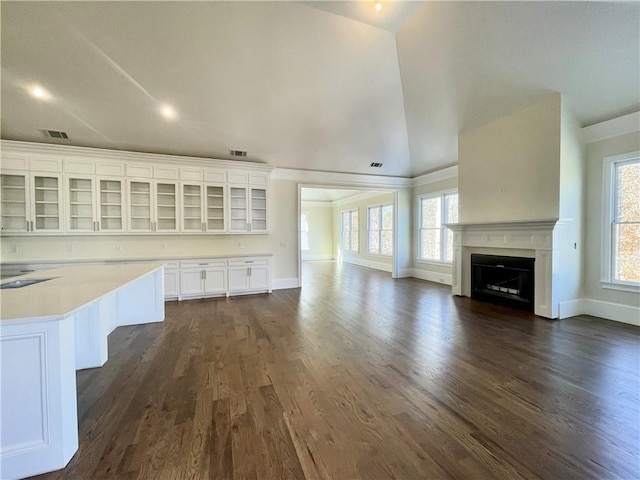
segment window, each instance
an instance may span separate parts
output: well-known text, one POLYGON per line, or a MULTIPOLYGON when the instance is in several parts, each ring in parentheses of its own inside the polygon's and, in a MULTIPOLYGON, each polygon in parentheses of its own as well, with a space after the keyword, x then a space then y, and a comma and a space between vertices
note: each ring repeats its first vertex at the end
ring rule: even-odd
POLYGON ((309 235, 308 214, 303 212, 301 215, 301 250, 310 250, 309 243, 309 235))
POLYGON ((640 284, 640 214, 640 151, 629 154, 621 155, 606 158, 604 175, 605 185, 604 193, 605 197, 603 253, 603 286, 611 288, 622 288, 626 285, 635 291, 640 284))
POLYGON ((382 205, 368 208, 368 253, 378 255, 391 256, 393 252, 393 205, 382 205))
POLYGON ((453 262, 453 245, 451 232, 442 224, 449 223, 458 223, 458 193, 446 193, 440 195, 420 197, 418 206, 419 214, 419 241, 418 256, 419 260, 449 262, 453 262))
POLYGON ((359 249, 359 241, 358 210, 347 211, 342 212, 342 246, 345 251, 352 251, 357 252, 359 249))

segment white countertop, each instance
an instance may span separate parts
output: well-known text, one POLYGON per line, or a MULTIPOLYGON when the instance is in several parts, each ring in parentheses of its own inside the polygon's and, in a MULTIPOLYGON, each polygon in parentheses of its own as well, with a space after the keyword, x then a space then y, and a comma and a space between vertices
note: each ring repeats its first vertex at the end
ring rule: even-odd
POLYGON ((5 279, 0 283, 4 283, 19 279, 44 278, 56 277, 50 280, 21 288, 0 290, 0 320, 4 321, 38 318, 42 320, 64 317, 93 301, 102 297, 162 267, 163 263, 140 263, 138 264, 103 265, 93 265, 73 266, 47 270, 42 270, 24 275, 5 279))

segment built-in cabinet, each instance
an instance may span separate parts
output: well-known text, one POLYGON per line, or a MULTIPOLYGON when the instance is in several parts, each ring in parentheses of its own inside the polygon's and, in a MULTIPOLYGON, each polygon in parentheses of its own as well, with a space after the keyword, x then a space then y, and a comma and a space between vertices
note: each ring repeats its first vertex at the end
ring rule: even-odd
POLYGON ((250 258, 245 259, 230 259, 228 268, 229 284, 229 288, 230 292, 252 291, 266 289, 269 285, 270 272, 268 259, 250 258))
POLYGON ((203 166, 176 166, 172 164, 162 164, 76 158, 46 158, 10 155, 3 153, 0 181, 0 205, 1 231, 3 235, 60 234, 78 234, 89 235, 114 233, 125 234, 179 233, 198 234, 250 233, 257 234, 269 233, 268 216, 268 189, 270 168, 243 164, 235 168, 227 161, 224 168, 211 168, 203 166))
POLYGON ((226 294, 227 290, 227 259, 221 259, 219 260, 189 260, 180 262, 180 298, 186 298, 195 296, 199 297, 211 294, 226 294))

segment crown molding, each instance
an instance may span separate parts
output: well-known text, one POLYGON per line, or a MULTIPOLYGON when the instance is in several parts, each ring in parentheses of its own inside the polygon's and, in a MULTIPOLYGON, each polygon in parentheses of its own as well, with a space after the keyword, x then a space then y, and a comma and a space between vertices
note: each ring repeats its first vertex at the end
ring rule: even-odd
POLYGON ((304 207, 318 207, 331 208, 333 203, 329 200, 302 200, 301 202, 301 206, 304 207))
POLYGON ((411 187, 411 179, 404 177, 396 177, 334 172, 317 171, 282 168, 276 168, 273 172, 271 178, 275 180, 286 180, 295 181, 303 183, 324 184, 334 186, 338 185, 343 186, 361 186, 385 188, 411 187))
POLYGON ((96 160, 114 160, 130 162, 148 162, 168 164, 179 166, 182 162, 186 166, 196 166, 217 168, 224 167, 232 169, 244 169, 272 171, 275 167, 268 164, 243 161, 227 160, 211 158, 134 152, 87 147, 7 140, 0 140, 0 151, 2 155, 8 154, 29 156, 34 155, 56 155, 68 158, 72 157, 96 160))
POLYGON ((582 128, 582 133, 585 144, 591 143, 606 139, 611 138, 630 133, 640 132, 640 111, 589 126, 582 128))
POLYGON ((454 165, 432 172, 428 173, 415 177, 411 179, 411 186, 414 187, 433 183, 452 178, 458 178, 458 165, 454 165))
POLYGON ((376 197, 387 194, 391 194, 393 192, 385 191, 364 191, 364 192, 340 199, 334 200, 331 204, 339 206, 352 203, 361 201, 370 198, 376 197))

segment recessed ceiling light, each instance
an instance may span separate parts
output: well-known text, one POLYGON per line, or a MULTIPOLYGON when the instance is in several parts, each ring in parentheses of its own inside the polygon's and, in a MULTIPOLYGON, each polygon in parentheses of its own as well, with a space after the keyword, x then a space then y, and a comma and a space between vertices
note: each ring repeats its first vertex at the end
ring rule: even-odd
POLYGON ((29 92, 32 97, 39 99, 45 100, 49 98, 50 94, 42 87, 38 85, 34 85, 29 88, 29 92))
POLYGON ((376 2, 374 7, 377 12, 380 12, 382 8, 382 6, 381 2, 376 2))
POLYGON ((175 109, 171 106, 170 105, 166 105, 161 108, 161 114, 166 118, 171 119, 175 117, 176 115, 175 109))

